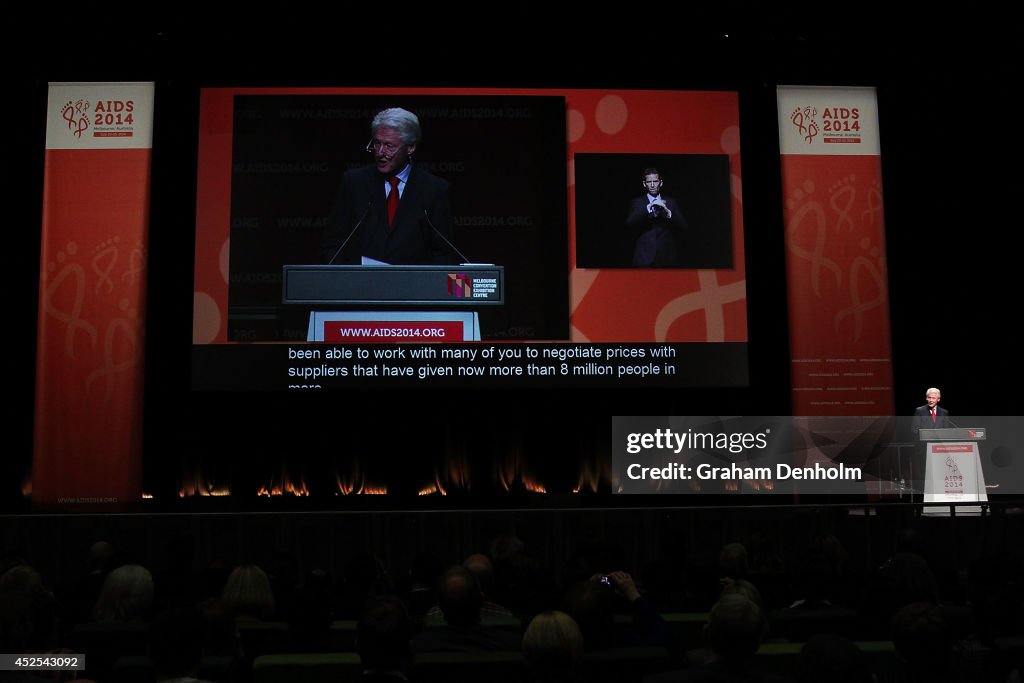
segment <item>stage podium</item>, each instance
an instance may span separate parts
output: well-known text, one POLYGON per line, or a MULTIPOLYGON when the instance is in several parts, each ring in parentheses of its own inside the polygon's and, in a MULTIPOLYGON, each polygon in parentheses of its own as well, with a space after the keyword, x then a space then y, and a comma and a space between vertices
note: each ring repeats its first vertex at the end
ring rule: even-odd
MULTIPOLYGON (((988 501, 984 477, 980 462, 978 442, 986 439, 984 428, 923 428, 919 429, 919 440, 926 445, 925 459, 924 504, 948 504, 979 503, 988 501)), ((980 506, 970 506, 965 508, 957 507, 957 513, 980 513, 980 506)))
POLYGON ((504 304, 504 266, 479 264, 453 265, 287 265, 283 267, 283 303, 315 306, 310 313, 307 340, 333 342, 448 342, 477 341, 481 340, 478 313, 471 308, 504 304), (346 310, 336 310, 332 306, 345 306, 346 310))

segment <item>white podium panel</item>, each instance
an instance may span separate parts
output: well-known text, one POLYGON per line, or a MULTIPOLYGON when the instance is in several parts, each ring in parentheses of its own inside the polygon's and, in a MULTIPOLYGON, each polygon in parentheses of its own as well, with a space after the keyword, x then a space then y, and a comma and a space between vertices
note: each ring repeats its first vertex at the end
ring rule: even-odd
MULTIPOLYGON (((929 441, 926 446, 925 481, 923 499, 924 504, 948 504, 979 503, 988 501, 983 471, 980 462, 978 443, 974 441, 948 442, 944 441, 940 442, 929 441)), ((969 508, 960 512, 970 512, 969 508)))
POLYGON ((481 341, 478 312, 450 311, 312 311, 310 315, 306 341, 315 342, 346 343, 432 343, 481 341))

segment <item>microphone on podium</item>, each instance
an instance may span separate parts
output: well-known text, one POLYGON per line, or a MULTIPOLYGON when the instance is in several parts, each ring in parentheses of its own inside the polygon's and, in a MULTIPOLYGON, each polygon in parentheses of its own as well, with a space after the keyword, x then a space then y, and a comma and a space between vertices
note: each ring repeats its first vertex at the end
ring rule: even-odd
POLYGON ((447 245, 451 249, 461 258, 463 263, 469 263, 469 259, 442 233, 435 227, 430 218, 428 211, 424 207, 423 212, 424 216, 431 230, 443 240, 447 245))
POLYGON ((331 258, 327 263, 327 265, 332 265, 344 248, 348 243, 365 220, 372 206, 372 202, 368 202, 366 208, 359 219, 331 258))

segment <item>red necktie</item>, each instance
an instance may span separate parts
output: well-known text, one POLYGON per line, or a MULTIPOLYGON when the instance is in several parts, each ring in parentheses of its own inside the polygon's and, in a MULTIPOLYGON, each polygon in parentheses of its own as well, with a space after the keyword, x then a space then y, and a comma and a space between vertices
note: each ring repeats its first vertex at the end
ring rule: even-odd
POLYGON ((936 410, 937 409, 933 408, 931 410, 932 416, 933 425, 936 421, 936 410))
POLYGON ((391 189, 387 199, 387 205, 388 223, 389 227, 393 225, 394 219, 397 209, 399 201, 399 189, 398 191, 399 180, 396 176, 392 176, 389 180, 391 187, 391 189))

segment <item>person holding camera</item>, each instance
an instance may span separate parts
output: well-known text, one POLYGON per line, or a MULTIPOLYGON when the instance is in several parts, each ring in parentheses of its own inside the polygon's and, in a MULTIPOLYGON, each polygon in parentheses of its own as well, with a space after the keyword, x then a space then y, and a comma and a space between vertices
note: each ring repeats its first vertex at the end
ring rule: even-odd
POLYGON ((636 235, 632 259, 632 266, 637 267, 671 268, 680 266, 677 243, 688 224, 676 200, 662 195, 663 180, 658 168, 648 167, 643 170, 643 184, 645 193, 631 201, 626 221, 627 227, 631 234, 636 235))
POLYGON ((670 633, 662 617, 641 593, 631 575, 624 571, 593 574, 588 580, 581 580, 570 585, 563 596, 563 610, 575 620, 583 633, 586 650, 602 650, 614 647, 663 646, 670 645, 670 633), (617 614, 630 617, 625 621, 616 621, 617 614))

